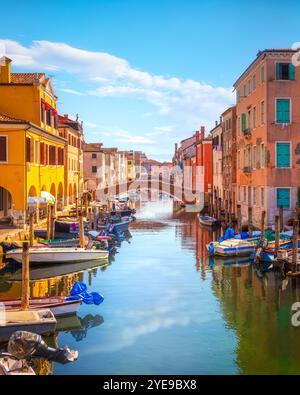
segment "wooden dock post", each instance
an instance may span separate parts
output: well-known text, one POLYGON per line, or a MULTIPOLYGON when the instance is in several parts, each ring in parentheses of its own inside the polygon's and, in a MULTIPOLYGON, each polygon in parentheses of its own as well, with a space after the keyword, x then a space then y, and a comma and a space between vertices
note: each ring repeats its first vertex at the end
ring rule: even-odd
POLYGON ((253 234, 253 227, 252 212, 252 208, 250 205, 248 208, 248 228, 249 238, 251 238, 253 234))
POLYGON ((91 230, 92 230, 92 210, 90 206, 88 209, 88 229, 91 230))
POLYGON ((259 241, 256 249, 256 253, 253 261, 257 263, 259 260, 260 254, 263 248, 264 234, 265 223, 265 219, 266 213, 264 209, 261 214, 261 233, 259 241))
POLYGON ((297 272, 298 251, 298 241, 299 225, 299 221, 298 219, 294 219, 293 222, 293 241, 292 248, 293 252, 292 259, 292 272, 295 273, 297 272))
POLYGON ((229 203, 229 224, 232 228, 232 221, 233 223, 232 218, 232 200, 230 196, 229 203))
POLYGON ((278 252, 279 248, 280 232, 280 219, 279 215, 276 215, 275 218, 275 245, 274 256, 277 257, 278 252))
POLYGON ((282 232, 284 227, 283 222, 283 205, 280 205, 279 211, 280 223, 280 232, 282 232))
POLYGON ((241 233, 242 231, 242 223, 241 210, 241 206, 239 203, 237 206, 237 227, 238 233, 241 233))
POLYGON ((29 213, 29 244, 31 248, 33 246, 34 236, 34 215, 33 213, 29 213))
POLYGON ((80 247, 83 248, 85 243, 84 240, 84 225, 82 212, 79 212, 79 237, 80 247))
POLYGON ((88 209, 89 205, 88 196, 86 192, 85 197, 85 215, 87 218, 88 214, 88 209))
POLYGON ((46 232, 46 239, 49 240, 50 238, 50 223, 51 209, 49 204, 47 204, 47 215, 46 232))
POLYGON ((76 214, 76 218, 78 218, 78 197, 76 197, 75 200, 75 206, 76 214))
POLYGON ((224 215, 225 219, 224 217, 225 221, 225 227, 229 226, 228 225, 228 201, 229 200, 225 199, 225 217, 224 215))
POLYGON ((29 246, 27 242, 23 242, 22 264, 22 286, 21 305, 21 309, 26 311, 29 307, 30 294, 29 279, 29 246))
POLYGON ((55 238, 55 209, 54 205, 51 205, 50 208, 50 233, 49 231, 50 238, 51 240, 55 238))

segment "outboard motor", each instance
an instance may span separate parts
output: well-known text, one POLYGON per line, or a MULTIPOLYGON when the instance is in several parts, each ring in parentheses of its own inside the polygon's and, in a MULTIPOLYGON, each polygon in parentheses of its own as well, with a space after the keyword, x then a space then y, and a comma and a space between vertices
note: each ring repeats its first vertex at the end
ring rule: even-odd
POLYGON ((8 353, 12 355, 20 360, 28 360, 32 357, 48 359, 46 360, 51 361, 58 362, 64 364, 77 360, 78 356, 78 351, 71 351, 68 347, 60 348, 52 348, 47 345, 44 341, 40 335, 29 332, 23 331, 15 331, 11 336, 8 345, 8 353))

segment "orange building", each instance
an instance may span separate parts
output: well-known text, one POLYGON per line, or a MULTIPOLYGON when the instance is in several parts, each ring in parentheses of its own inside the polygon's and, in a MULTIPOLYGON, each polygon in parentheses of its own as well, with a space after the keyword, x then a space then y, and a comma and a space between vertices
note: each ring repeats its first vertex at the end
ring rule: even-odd
POLYGON ((299 138, 300 122, 300 68, 293 65, 292 58, 296 51, 291 49, 267 49, 258 53, 256 58, 242 74, 234 84, 237 96, 237 189, 238 201, 241 205, 243 221, 247 220, 248 205, 253 207, 253 220, 255 225, 259 224, 262 210, 266 210, 267 215, 266 220, 267 224, 274 224, 274 218, 278 209, 282 205, 284 209, 284 220, 288 219, 299 201, 300 142, 299 138))

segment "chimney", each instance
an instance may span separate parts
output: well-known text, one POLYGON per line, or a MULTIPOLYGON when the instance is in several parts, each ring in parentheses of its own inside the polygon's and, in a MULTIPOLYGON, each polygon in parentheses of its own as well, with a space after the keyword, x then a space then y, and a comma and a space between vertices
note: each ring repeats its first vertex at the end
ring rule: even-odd
POLYGON ((220 116, 220 120, 219 122, 221 125, 222 121, 222 116, 220 116))
POLYGON ((4 56, 0 58, 0 83, 11 83, 11 64, 12 60, 4 56))
POLYGON ((199 142, 199 131, 196 131, 195 134, 196 139, 195 140, 196 146, 199 142))
POLYGON ((204 140, 205 136, 205 127, 203 126, 201 126, 201 140, 204 140))
POLYGON ((175 153, 176 153, 178 148, 178 144, 176 142, 175 144, 175 153))
POLYGON ((68 119, 68 114, 64 114, 64 118, 67 119, 68 119))

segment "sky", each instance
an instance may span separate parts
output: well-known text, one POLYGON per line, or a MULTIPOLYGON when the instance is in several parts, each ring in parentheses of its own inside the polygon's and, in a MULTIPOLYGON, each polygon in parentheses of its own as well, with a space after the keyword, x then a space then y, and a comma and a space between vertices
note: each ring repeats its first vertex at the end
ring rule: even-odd
POLYGON ((289 48, 300 39, 299 22, 300 4, 298 0, 273 1, 191 0, 63 0, 41 1, 29 0, 25 2, 12 0, 1 5, 0 30, 0 55, 4 54, 13 60, 12 67, 14 72, 45 72, 51 77, 58 100, 58 109, 61 114, 68 114, 75 117, 77 113, 83 122, 86 142, 101 142, 107 147, 117 147, 123 150, 142 150, 151 158, 159 160, 171 160, 175 143, 190 136, 204 124, 207 134, 225 109, 236 102, 232 84, 255 57, 258 51, 267 48, 289 48))

